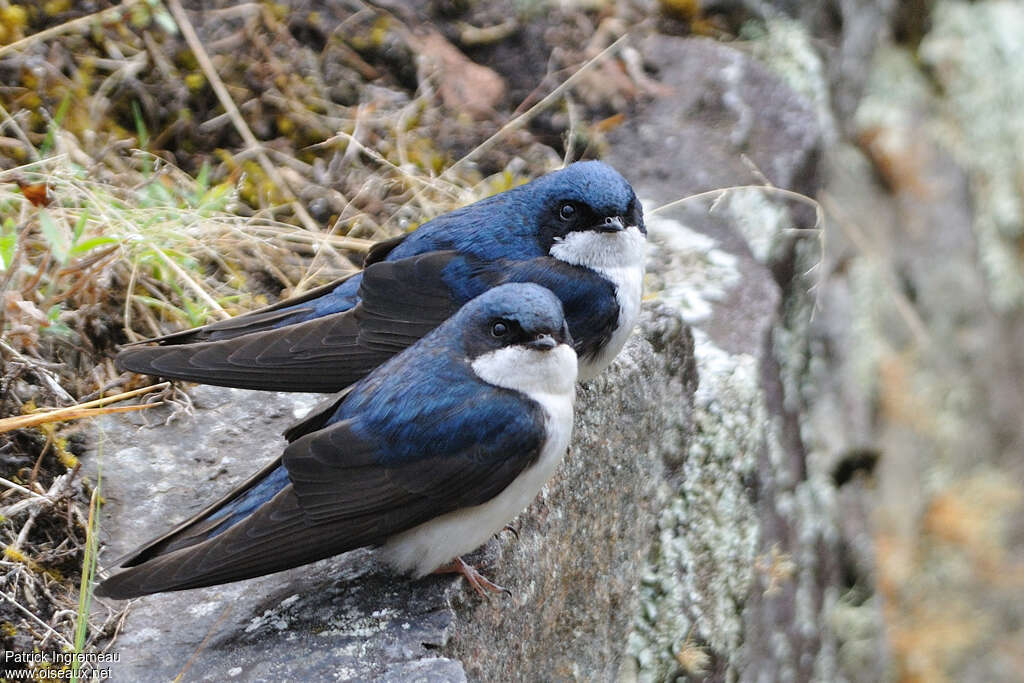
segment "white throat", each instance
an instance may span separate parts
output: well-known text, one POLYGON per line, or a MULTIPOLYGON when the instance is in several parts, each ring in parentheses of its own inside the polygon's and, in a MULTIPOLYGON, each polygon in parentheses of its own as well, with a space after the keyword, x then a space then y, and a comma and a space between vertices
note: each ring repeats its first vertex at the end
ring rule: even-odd
POLYGON ((472 370, 482 380, 496 386, 517 391, 543 404, 541 396, 574 395, 574 388, 577 377, 577 359, 574 350, 566 344, 561 344, 553 349, 545 351, 530 349, 523 346, 509 346, 482 355, 472 362, 472 370))
POLYGON ((609 341, 594 357, 580 359, 579 381, 588 381, 609 365, 624 345, 637 321, 640 312, 644 271, 646 238, 637 226, 630 226, 621 232, 605 233, 592 230, 571 232, 563 238, 557 238, 549 251, 551 256, 571 265, 587 267, 599 273, 613 284, 619 309, 618 324, 609 341))

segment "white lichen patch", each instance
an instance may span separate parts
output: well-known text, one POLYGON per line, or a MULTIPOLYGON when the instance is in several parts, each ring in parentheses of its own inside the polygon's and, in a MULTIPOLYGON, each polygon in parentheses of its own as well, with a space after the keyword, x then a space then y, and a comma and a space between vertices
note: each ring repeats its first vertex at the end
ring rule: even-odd
POLYGON ((319 637, 336 637, 341 636, 365 639, 389 628, 392 620, 403 615, 397 610, 391 607, 376 610, 368 615, 362 613, 356 610, 352 611, 342 619, 336 619, 331 622, 331 627, 318 632, 319 637))
POLYGON ((205 601, 192 604, 186 609, 191 617, 201 617, 212 613, 219 610, 223 610, 225 606, 223 602, 219 601, 205 601))
POLYGON ((746 474, 752 474, 764 445, 765 412, 755 357, 745 354, 730 354, 715 346, 702 331, 694 330, 695 352, 700 380, 694 407, 695 432, 683 465, 682 485, 677 491, 666 492, 669 502, 659 518, 657 552, 641 586, 641 612, 629 642, 629 652, 636 658, 639 681, 667 680, 676 664, 676 656, 688 633, 693 633, 718 653, 738 653, 743 638, 741 617, 736 608, 750 592, 759 541, 759 526, 755 505, 743 481, 746 474))
POLYGON ((831 107, 831 97, 826 67, 819 50, 814 43, 814 39, 798 21, 782 17, 772 17, 763 24, 751 22, 744 26, 743 37, 749 40, 754 55, 781 76, 790 87, 812 103, 825 141, 832 141, 839 135, 831 107))
POLYGON ((731 190, 725 196, 721 204, 722 209, 727 212, 731 224, 742 236, 755 259, 760 263, 767 263, 772 260, 773 252, 784 246, 779 239, 784 230, 795 228, 814 229, 813 225, 794 225, 791 213, 784 202, 768 195, 770 191, 753 188, 731 190))
POLYGON ((648 268, 647 295, 655 297, 676 308, 687 323, 697 324, 711 317, 714 303, 724 300, 731 289, 738 284, 740 276, 735 256, 718 247, 716 240, 693 230, 678 220, 658 215, 646 219, 650 245, 648 253, 651 262, 648 268))
POLYGON ((1024 233, 1024 194, 1019 181, 1024 175, 1024 71, 1024 7, 1021 3, 996 0, 973 3, 945 1, 937 2, 931 17, 933 27, 920 46, 919 55, 942 88, 946 116, 937 128, 940 138, 954 153, 970 174, 975 215, 974 229, 980 258, 991 286, 990 300, 1000 311, 1019 307, 1024 299, 1024 270, 1021 263, 1019 245, 1024 233))

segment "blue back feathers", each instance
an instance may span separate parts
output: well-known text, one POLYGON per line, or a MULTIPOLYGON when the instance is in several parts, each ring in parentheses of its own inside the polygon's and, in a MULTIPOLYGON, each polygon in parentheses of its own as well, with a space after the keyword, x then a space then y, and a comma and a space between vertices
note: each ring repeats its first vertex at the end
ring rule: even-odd
POLYGON ((543 176, 528 183, 435 218, 421 226, 390 253, 389 259, 403 258, 432 250, 455 249, 483 258, 528 258, 547 254, 538 241, 538 226, 544 222, 546 213, 552 213, 559 202, 570 201, 588 204, 599 215, 630 215, 638 205, 632 188, 622 175, 609 165, 597 160, 573 163, 564 169, 543 176))
MULTIPOLYGON (((644 231, 642 210, 631 186, 614 168, 598 160, 573 163, 564 169, 543 176, 523 185, 442 215, 422 225, 410 234, 388 254, 385 260, 397 260, 433 251, 452 250, 486 261, 505 259, 521 260, 548 255, 540 234, 551 232, 544 227, 557 212, 558 203, 568 201, 586 204, 598 215, 626 217, 628 223, 637 225, 644 231)), ((363 275, 357 274, 314 302, 313 311, 295 319, 283 320, 278 326, 350 309, 358 303, 358 291, 363 275)), ((454 288, 467 299, 479 293, 480 283, 467 282, 454 288)), ((450 277, 449 284, 460 282, 458 277, 450 277)))

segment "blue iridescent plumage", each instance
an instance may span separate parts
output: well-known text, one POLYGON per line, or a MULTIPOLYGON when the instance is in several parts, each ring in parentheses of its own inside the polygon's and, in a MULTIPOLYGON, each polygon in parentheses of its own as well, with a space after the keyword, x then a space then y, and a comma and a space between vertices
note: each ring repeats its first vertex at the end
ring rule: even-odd
POLYGON ((549 357, 558 343, 573 360, 564 379, 570 388, 575 379, 575 362, 560 300, 542 286, 526 283, 494 287, 462 308, 447 322, 343 392, 321 412, 287 432, 289 444, 280 458, 217 504, 126 558, 121 564, 128 569, 102 583, 97 594, 122 597, 222 583, 272 572, 363 546, 381 544, 397 534, 452 511, 475 507, 496 497, 544 454, 550 426, 542 405, 518 391, 481 380, 473 363, 508 349, 535 349, 529 358, 549 357))

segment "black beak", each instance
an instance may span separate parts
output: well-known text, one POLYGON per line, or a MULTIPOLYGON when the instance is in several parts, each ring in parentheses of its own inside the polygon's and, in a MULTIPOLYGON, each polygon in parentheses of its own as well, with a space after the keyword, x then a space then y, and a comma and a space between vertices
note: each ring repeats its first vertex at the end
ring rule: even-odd
POLYGON ((593 228, 599 232, 610 233, 623 231, 625 227, 622 217, 616 216, 614 217, 607 217, 593 228))
POLYGON ((536 336, 538 337, 527 343, 527 347, 537 350, 544 351, 548 351, 553 349, 559 344, 552 335, 544 333, 536 336))

